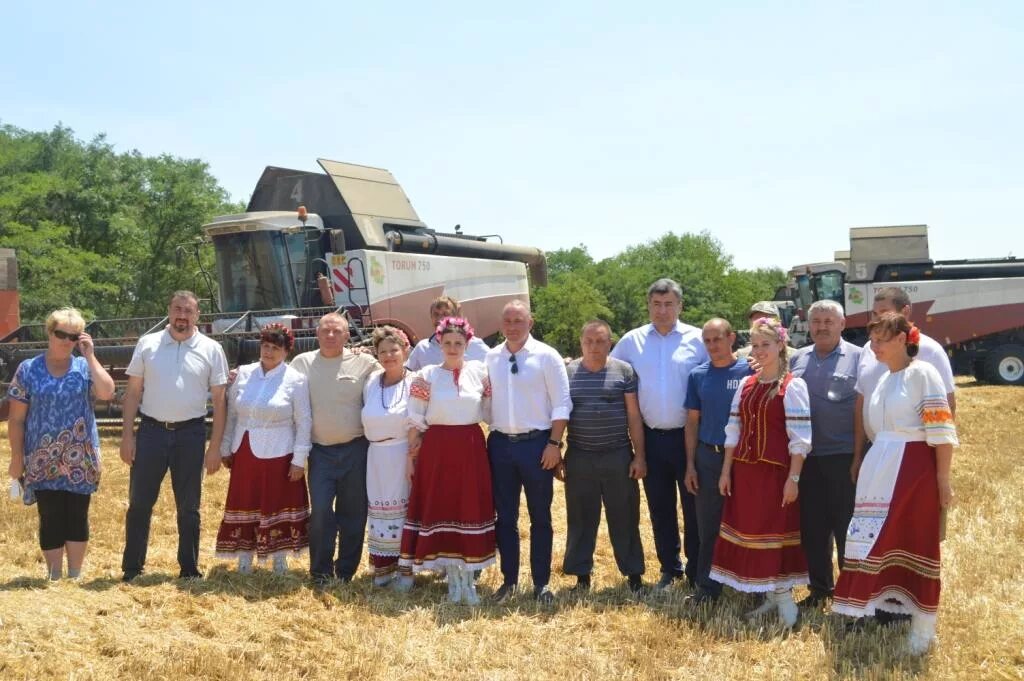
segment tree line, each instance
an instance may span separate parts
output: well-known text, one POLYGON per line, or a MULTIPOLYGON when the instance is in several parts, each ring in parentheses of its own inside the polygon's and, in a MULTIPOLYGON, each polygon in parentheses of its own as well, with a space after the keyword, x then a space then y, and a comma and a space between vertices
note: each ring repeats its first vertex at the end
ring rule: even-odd
MULTIPOLYGON (((22 320, 41 320, 50 310, 67 305, 77 306, 88 318, 113 318, 164 314, 167 292, 182 288, 206 291, 187 246, 202 237, 201 226, 217 215, 244 211, 244 203, 234 203, 203 161, 167 155, 145 156, 137 151, 117 152, 103 134, 87 142, 77 139, 72 130, 60 124, 47 132, 33 132, 2 124, 0 128, 0 246, 18 250, 22 320), (175 258, 183 249, 187 258, 175 258)), ((776 287, 784 282, 784 273, 776 268, 738 270, 718 240, 706 232, 680 234, 669 233, 649 243, 629 247, 615 256, 595 262, 584 245, 548 252, 549 285, 531 290, 536 334, 565 354, 578 355, 578 330, 588 318, 605 318, 620 333, 646 322, 645 291, 656 278, 671 277, 683 286, 684 320, 697 325, 713 315, 743 325, 748 307, 754 301, 771 297, 776 287)), ((206 270, 213 271, 212 249, 200 249, 206 270)))

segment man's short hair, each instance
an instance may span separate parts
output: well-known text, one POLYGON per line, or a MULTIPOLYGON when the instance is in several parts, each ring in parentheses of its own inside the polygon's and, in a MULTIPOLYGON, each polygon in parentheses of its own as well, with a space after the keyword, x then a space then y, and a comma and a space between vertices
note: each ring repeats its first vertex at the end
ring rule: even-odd
POLYGON ((532 312, 529 303, 519 298, 515 298, 510 300, 503 306, 502 311, 503 312, 510 307, 519 307, 529 315, 532 319, 532 312))
POLYGON ((453 314, 458 315, 460 312, 460 305, 458 301, 452 297, 447 295, 443 295, 436 298, 432 301, 429 309, 432 311, 442 306, 450 308, 453 314))
POLYGON ((727 336, 734 333, 731 323, 726 319, 718 317, 713 317, 705 322, 702 328, 702 330, 712 325, 721 327, 725 334, 727 336))
POLYGON ((647 292, 647 300, 650 301, 653 295, 660 294, 672 293, 676 296, 677 300, 681 302, 682 298, 682 290, 678 283, 669 278, 661 278, 651 284, 647 292))
POLYGON ((319 328, 322 323, 330 319, 339 321, 346 330, 348 330, 348 320, 343 314, 336 312, 330 312, 323 315, 317 322, 317 328, 319 328))
POLYGON ((829 299, 815 301, 809 308, 807 314, 808 320, 817 313, 823 313, 835 315, 841 319, 845 317, 844 311, 841 305, 836 301, 829 299))
POLYGON ((894 286, 889 286, 878 289, 875 294, 874 302, 879 302, 888 301, 895 307, 896 311, 900 311, 905 308, 911 305, 911 301, 907 292, 902 288, 894 286))
POLYGON ((189 299, 195 303, 198 309, 199 304, 199 300, 195 293, 189 290, 177 290, 172 293, 169 299, 169 306, 175 300, 181 298, 189 299))
POLYGON ((612 338, 612 331, 610 326, 606 321, 596 318, 586 321, 581 328, 580 336, 582 337, 585 333, 587 329, 596 326, 601 327, 605 329, 610 339, 612 338))
POLYGON ((758 301, 751 306, 747 315, 748 318, 755 314, 765 314, 776 318, 780 318, 780 313, 776 304, 771 301, 758 301))

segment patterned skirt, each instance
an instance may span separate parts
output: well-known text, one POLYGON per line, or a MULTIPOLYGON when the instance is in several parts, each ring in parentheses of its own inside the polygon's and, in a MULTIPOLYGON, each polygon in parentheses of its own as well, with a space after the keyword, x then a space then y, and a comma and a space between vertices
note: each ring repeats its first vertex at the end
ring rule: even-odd
POLYGON ((732 494, 725 500, 719 536, 715 545, 711 573, 712 579, 744 592, 764 592, 777 591, 809 583, 807 565, 800 539, 799 500, 782 508, 781 503, 784 486, 789 476, 788 467, 764 462, 751 463, 736 461, 732 467, 732 494))
POLYGON ((305 480, 289 481, 288 476, 293 454, 269 459, 256 458, 252 453, 249 440, 249 433, 245 433, 238 450, 234 453, 224 515, 216 540, 216 556, 222 558, 235 558, 243 554, 255 554, 261 562, 276 555, 286 555, 304 551, 309 546, 308 535, 309 506, 305 480))
MULTIPOLYGON (((938 609, 940 590, 940 520, 935 451, 924 442, 908 442, 904 446, 887 513, 874 542, 864 559, 851 558, 849 539, 843 568, 835 587, 833 610, 838 613, 858 617, 874 614, 876 610, 934 617, 938 609)), ((883 449, 876 443, 866 456, 857 485, 857 505, 851 527, 856 527, 858 514, 862 507, 870 507, 871 488, 890 481, 872 480, 871 471, 875 469, 884 470, 875 459, 883 449)))
POLYGON ((482 429, 476 424, 456 426, 433 425, 425 432, 417 461, 401 543, 400 570, 403 574, 428 570, 442 571, 450 564, 478 571, 494 563, 496 550, 495 517, 490 469, 482 429))
POLYGON ((375 576, 384 576, 397 571, 403 529, 408 505, 410 486, 406 473, 408 442, 403 438, 380 443, 370 443, 367 458, 368 546, 369 560, 375 576))

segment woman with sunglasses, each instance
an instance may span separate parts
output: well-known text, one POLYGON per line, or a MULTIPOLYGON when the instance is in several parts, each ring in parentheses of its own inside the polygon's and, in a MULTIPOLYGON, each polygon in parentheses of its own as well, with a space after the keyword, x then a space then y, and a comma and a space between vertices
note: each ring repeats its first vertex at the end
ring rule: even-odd
POLYGON ((244 574, 252 572, 254 555, 262 564, 271 558, 275 574, 283 574, 287 569, 287 557, 308 550, 309 503, 304 477, 306 460, 311 447, 312 420, 307 377, 283 363, 295 342, 289 328, 277 323, 263 326, 260 336, 260 361, 240 367, 236 378, 228 392, 228 418, 221 446, 222 461, 231 471, 224 515, 217 537, 216 553, 219 558, 237 559, 239 572, 244 574))
POLYGON ((114 397, 114 381, 96 358, 91 337, 84 331, 85 323, 79 311, 69 307, 54 311, 46 319, 45 326, 48 336, 48 348, 43 354, 21 363, 8 392, 10 407, 8 430, 11 452, 10 477, 23 480, 23 499, 26 504, 37 503, 40 520, 39 538, 50 580, 59 580, 63 574, 64 555, 67 559, 67 577, 77 580, 80 576, 89 536, 88 513, 91 496, 97 489, 101 471, 98 434, 92 399, 109 400, 114 397), (77 347, 81 356, 72 356, 77 347))
POLYGON ((444 355, 443 364, 425 367, 412 382, 408 404, 409 469, 412 483, 406 519, 402 535, 399 564, 401 575, 430 570, 447 572, 449 601, 476 605, 480 601, 475 589, 474 574, 495 562, 495 516, 490 471, 483 433, 479 423, 489 417, 490 385, 484 363, 477 361, 465 361, 464 356, 474 330, 464 318, 446 317, 438 324, 435 334, 444 355))

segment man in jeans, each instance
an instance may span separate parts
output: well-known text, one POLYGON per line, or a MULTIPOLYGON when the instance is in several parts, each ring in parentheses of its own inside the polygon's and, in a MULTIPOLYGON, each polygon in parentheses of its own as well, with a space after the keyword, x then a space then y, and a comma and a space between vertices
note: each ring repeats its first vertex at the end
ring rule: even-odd
POLYGON ((367 379, 380 365, 370 355, 344 351, 350 335, 347 319, 337 313, 328 313, 319 320, 317 330, 319 349, 297 355, 290 366, 308 377, 312 415, 312 446, 309 457, 308 480, 311 510, 309 533, 311 577, 316 585, 325 586, 333 576, 345 583, 352 580, 361 559, 367 518, 366 476, 368 443, 364 435, 361 419, 363 389, 367 379))
POLYGON ((687 410, 687 422, 684 433, 686 449, 686 465, 685 484, 688 491, 695 495, 696 514, 701 547, 696 568, 697 591, 690 599, 697 605, 713 601, 721 594, 721 584, 709 578, 715 544, 719 534, 724 497, 719 493, 718 482, 722 471, 726 428, 733 398, 743 379, 752 372, 746 359, 737 359, 732 350, 736 336, 727 320, 714 318, 705 323, 702 330, 703 343, 711 359, 690 372, 685 406, 687 410))
POLYGON ((219 446, 226 421, 225 389, 228 378, 227 360, 220 345, 195 328, 199 317, 198 299, 191 291, 177 291, 172 295, 168 310, 169 324, 164 331, 143 336, 138 342, 127 371, 128 383, 123 403, 123 426, 119 457, 131 467, 129 486, 129 508, 126 515, 126 541, 122 561, 123 581, 130 582, 144 571, 152 513, 165 475, 170 470, 177 514, 179 579, 201 579, 198 567, 201 486, 204 461, 208 473, 213 474, 220 466, 219 446), (209 393, 213 406, 213 423, 210 443, 205 452, 207 399, 209 393), (134 420, 141 410, 141 420, 137 437, 134 431, 134 420))

